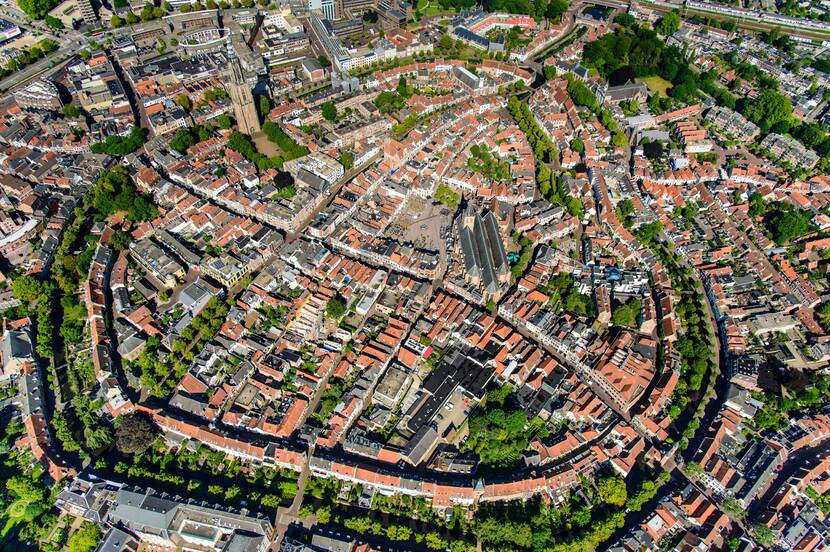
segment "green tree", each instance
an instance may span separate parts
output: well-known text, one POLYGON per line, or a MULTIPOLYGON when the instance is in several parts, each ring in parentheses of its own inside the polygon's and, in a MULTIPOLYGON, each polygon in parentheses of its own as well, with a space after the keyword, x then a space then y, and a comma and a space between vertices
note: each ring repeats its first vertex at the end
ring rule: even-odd
POLYGON ((343 165, 345 170, 349 170, 349 169, 353 168, 354 162, 354 154, 349 151, 343 151, 340 156, 339 162, 343 165))
POLYGON ((702 468, 699 463, 694 462, 690 462, 685 465, 684 469, 689 476, 696 479, 702 476, 704 472, 702 468))
POLYGON ((763 133, 766 132, 773 127, 782 122, 788 122, 791 120, 793 108, 791 102, 785 96, 773 89, 768 88, 763 90, 759 96, 754 100, 745 102, 743 110, 743 115, 749 120, 759 125, 763 133))
POLYGON ((260 95, 258 100, 259 104, 259 115, 263 120, 267 120, 269 114, 271 109, 271 103, 269 98, 265 95, 260 95))
POLYGON ((425 536, 425 543, 427 547, 432 549, 439 550, 443 550, 447 548, 447 541, 441 537, 437 531, 429 531, 425 536))
POLYGON ((58 18, 53 16, 48 15, 44 18, 45 24, 51 28, 51 29, 56 31, 63 30, 65 27, 62 21, 58 18))
POLYGON ((632 14, 628 13, 622 13, 614 19, 615 23, 624 27, 631 27, 635 25, 637 20, 632 14))
POLYGON ((612 138, 612 145, 618 148, 626 147, 628 140, 624 133, 618 131, 613 133, 612 138))
POLYGON ((216 122, 219 128, 223 130, 231 129, 232 123, 232 119, 226 114, 222 114, 216 118, 216 122))
POLYGON ((657 32, 664 36, 669 36, 675 33, 679 29, 681 21, 679 14, 673 11, 664 15, 656 24, 655 29, 657 32))
POLYGON ((509 467, 515 465, 521 460, 523 452, 527 449, 532 433, 528 428, 529 421, 525 413, 518 405, 509 384, 488 393, 482 402, 468 418, 469 436, 463 449, 475 451, 484 465, 495 467, 509 467))
POLYGON ((746 510, 740 502, 733 497, 727 497, 721 502, 721 506, 724 512, 728 514, 732 518, 736 520, 742 520, 746 515, 746 510))
POLYGON ((111 18, 110 22, 113 28, 121 28, 124 24, 124 20, 120 17, 117 15, 113 15, 111 18))
POLYGON ((612 320, 615 325, 627 327, 634 327, 636 324, 636 320, 640 313, 641 309, 641 300, 633 298, 624 304, 618 306, 613 310, 612 320))
POLYGON ((327 317, 333 319, 338 320, 345 314, 346 310, 346 306, 344 301, 340 297, 336 296, 333 297, 327 302, 325 312, 327 317))
POLYGON ((91 145, 91 149, 92 153, 100 154, 104 153, 115 156, 124 156, 134 152, 143 146, 146 140, 144 130, 137 126, 131 129, 127 136, 113 135, 109 136, 102 142, 96 143, 91 145))
POLYGON ((158 434, 158 430, 149 418, 141 414, 129 414, 121 417, 115 434, 116 446, 120 452, 131 455, 140 454, 146 450, 153 442, 158 434))
POLYGON ((597 486, 604 502, 613 506, 618 507, 624 506, 628 497, 626 487, 625 481, 617 476, 606 476, 598 479, 597 486))
POLYGON ((176 133, 169 143, 172 148, 180 153, 184 153, 197 142, 196 137, 195 138, 188 128, 180 128, 176 133))
POLYGON ((830 331, 830 302, 824 302, 816 311, 818 318, 819 323, 826 331, 830 331))
POLYGON ((185 94, 181 94, 176 97, 175 102, 178 105, 188 112, 192 110, 192 103, 189 97, 185 94))
POLYGON ((62 111, 63 115, 68 118, 72 119, 82 117, 83 113, 79 107, 73 104, 68 104, 62 107, 62 111))
POLYGON ((752 533, 756 541, 762 546, 769 547, 775 543, 776 537, 775 533, 766 524, 758 523, 752 527, 752 533))
POLYGON ((331 508, 328 506, 322 506, 316 510, 315 514, 317 522, 321 524, 326 524, 330 521, 331 517, 331 508))
POLYGON ((96 549, 103 536, 102 532, 95 523, 84 522, 79 529, 74 532, 67 542, 67 547, 70 552, 91 552, 96 549))
POLYGON ((51 9, 55 7, 59 2, 56 0, 18 0, 17 4, 20 9, 33 19, 43 19, 51 9))
POLYGON ((776 202, 768 207, 763 219, 764 225, 771 235, 773 240, 780 245, 785 245, 811 231, 813 227, 809 212, 798 210, 790 204, 785 202, 776 202))
POLYGON ((122 252, 128 250, 130 244, 132 240, 131 236, 122 229, 118 227, 110 238, 110 245, 118 251, 122 252))
POLYGON ((44 284, 39 280, 30 275, 22 275, 13 280, 11 288, 12 294, 21 301, 26 302, 30 302, 39 297, 44 291, 44 284))
POLYGON ((441 50, 450 50, 453 46, 453 41, 451 37, 447 34, 442 34, 439 40, 438 45, 441 50))
POLYGON ((334 103, 330 101, 327 101, 322 104, 322 115, 326 120, 330 121, 334 121, 337 119, 338 111, 334 103))
POLYGON ((561 22, 562 15, 566 13, 569 7, 569 2, 566 0, 551 0, 545 11, 545 17, 550 20, 557 23, 561 22))

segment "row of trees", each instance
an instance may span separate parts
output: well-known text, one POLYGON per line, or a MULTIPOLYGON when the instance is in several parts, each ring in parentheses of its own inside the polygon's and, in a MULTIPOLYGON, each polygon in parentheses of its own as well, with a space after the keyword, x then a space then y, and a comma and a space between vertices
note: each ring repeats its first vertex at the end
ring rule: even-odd
MULTIPOLYGON (((600 122, 612 135, 611 140, 612 145, 617 148, 624 147, 628 141, 625 135, 620 129, 609 110, 599 105, 593 92, 584 85, 580 80, 569 74, 564 77, 568 80, 567 90, 575 105, 587 107, 597 116, 600 122)), ((577 151, 582 152, 574 148, 577 151)))
MULTIPOLYGON (((459 506, 455 506, 449 519, 435 513, 425 498, 402 495, 387 496, 376 494, 371 502, 369 515, 355 516, 350 512, 341 514, 335 500, 341 493, 342 484, 338 480, 310 477, 306 483, 304 503, 299 512, 301 519, 314 515, 318 524, 338 523, 359 535, 369 534, 400 542, 414 542, 435 550, 450 550, 454 552, 471 552, 476 549, 470 538, 471 525, 459 506)), ((355 501, 363 492, 362 486, 354 485, 348 494, 348 501, 355 501)))
POLYGON ((162 360, 158 354, 161 344, 160 340, 155 336, 149 337, 143 351, 132 364, 133 369, 137 371, 142 385, 155 396, 162 397, 172 390, 187 371, 191 361, 207 342, 215 336, 223 324, 229 310, 229 304, 213 296, 202 311, 194 318, 189 326, 183 329, 178 339, 173 342, 171 352, 162 360))
MULTIPOLYGON (((529 263, 534 250, 532 240, 524 235, 515 235, 513 236, 519 247, 519 258, 510 270, 515 281, 521 278, 529 263)), ((489 310, 494 310, 494 307, 489 310)))
POLYGON ((557 22, 561 20, 561 16, 566 12, 569 6, 567 0, 492 0, 484 4, 489 11, 503 12, 529 15, 536 18, 546 18, 557 22))
MULTIPOLYGON (((675 347, 681 358, 681 376, 672 397, 672 405, 669 414, 675 420, 687 406, 694 405, 700 409, 706 402, 702 400, 717 375, 714 353, 715 339, 710 326, 710 318, 705 304, 705 293, 699 280, 694 278, 692 269, 684 266, 678 253, 672 251, 664 244, 658 241, 659 227, 645 232, 641 226, 635 233, 639 240, 650 247, 668 272, 673 288, 681 298, 676 307, 676 311, 681 321, 683 333, 678 339, 675 347), (709 380, 704 387, 704 379, 708 372, 709 380)), ((684 430, 684 444, 699 426, 699 416, 696 416, 684 430)))
POLYGON ((508 102, 508 109, 520 128, 524 132, 533 148, 536 159, 537 181, 541 194, 553 204, 564 206, 571 215, 581 219, 584 213, 584 208, 580 199, 574 196, 570 196, 546 164, 551 161, 554 155, 558 156, 558 151, 548 136, 537 123, 528 106, 513 96, 508 102))
POLYGON ((16 58, 9 60, 4 68, 0 69, 0 78, 4 78, 14 72, 24 68, 39 60, 49 54, 57 50, 59 45, 57 41, 48 38, 44 38, 34 45, 21 49, 18 53, 16 58))
POLYGON ((133 451, 129 460, 119 460, 111 469, 105 462, 98 468, 105 473, 110 472, 117 474, 117 478, 137 485, 153 487, 170 493, 185 495, 211 502, 221 502, 238 507, 257 508, 264 512, 271 512, 278 506, 292 500, 298 491, 295 472, 281 472, 269 467, 255 467, 244 463, 237 459, 229 459, 225 453, 212 450, 203 445, 194 451, 185 446, 170 450, 163 439, 156 439, 159 430, 147 419, 140 415, 121 417, 116 436, 116 442, 120 452, 133 451), (128 433, 122 430, 123 424, 131 424, 128 433))
MULTIPOLYGON (((409 526, 396 524, 390 525, 385 528, 379 521, 373 521, 370 515, 352 518, 345 518, 343 522, 344 526, 358 534, 372 534, 378 536, 385 536, 388 540, 397 541, 409 541, 413 539, 413 531, 409 526)), ((426 533, 414 533, 414 539, 416 543, 423 543, 427 548, 435 550, 445 550, 449 549, 453 552, 469 551, 475 548, 471 544, 462 539, 446 539, 437 531, 433 530, 426 533)))
POLYGON ((552 161, 554 156, 558 156, 558 152, 553 143, 541 127, 537 123, 527 104, 522 102, 517 97, 513 96, 508 101, 508 109, 520 128, 526 135, 530 144, 533 149, 538 164, 552 161))
POLYGON ((287 134, 275 123, 271 121, 265 121, 262 126, 262 131, 265 133, 269 140, 277 144, 282 152, 281 158, 286 161, 302 157, 309 153, 308 148, 299 144, 287 134))
POLYGON ((109 136, 102 142, 95 143, 91 145, 90 149, 92 153, 101 154, 106 154, 119 157, 128 155, 136 151, 144 145, 146 141, 145 131, 138 126, 134 126, 126 136, 114 135, 109 136))
POLYGON ((13 280, 11 290, 14 296, 20 301, 29 304, 37 301, 35 309, 37 324, 35 350, 41 358, 49 358, 53 356, 52 335, 54 328, 52 320, 51 304, 55 293, 55 284, 50 281, 41 281, 29 275, 22 275, 13 280))
POLYGON ((553 508, 538 498, 523 502, 481 504, 474 518, 474 532, 481 542, 483 550, 543 550, 570 552, 577 550, 593 550, 607 540, 624 524, 625 514, 624 509, 639 511, 645 503, 655 497, 658 491, 669 479, 669 473, 661 472, 655 479, 645 481, 629 495, 625 481, 615 475, 603 475, 592 482, 584 480, 580 489, 572 493, 565 502, 553 508))
POLYGON ((123 26, 125 23, 131 25, 141 22, 147 22, 162 18, 171 10, 171 6, 166 2, 161 6, 156 6, 151 2, 147 2, 142 8, 138 15, 132 11, 128 11, 124 17, 117 15, 113 15, 110 22, 113 27, 117 28, 123 26))

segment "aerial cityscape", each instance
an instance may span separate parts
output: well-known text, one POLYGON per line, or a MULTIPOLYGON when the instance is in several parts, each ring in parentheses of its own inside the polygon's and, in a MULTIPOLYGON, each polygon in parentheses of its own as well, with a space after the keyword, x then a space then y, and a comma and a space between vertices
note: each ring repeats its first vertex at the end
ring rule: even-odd
POLYGON ((830 0, 0 0, 0 526, 0 550, 58 552, 336 552, 830 551, 830 0))

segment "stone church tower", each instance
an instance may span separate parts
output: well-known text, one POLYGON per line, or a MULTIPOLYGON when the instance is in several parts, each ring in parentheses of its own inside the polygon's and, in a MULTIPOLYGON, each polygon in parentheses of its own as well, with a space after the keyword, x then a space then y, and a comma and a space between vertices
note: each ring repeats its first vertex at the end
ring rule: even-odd
POLYGON ((260 125, 256 108, 250 86, 246 81, 240 61, 236 56, 232 56, 230 60, 229 83, 228 87, 231 100, 233 105, 235 117, 240 131, 246 134, 251 135, 260 131, 260 125))

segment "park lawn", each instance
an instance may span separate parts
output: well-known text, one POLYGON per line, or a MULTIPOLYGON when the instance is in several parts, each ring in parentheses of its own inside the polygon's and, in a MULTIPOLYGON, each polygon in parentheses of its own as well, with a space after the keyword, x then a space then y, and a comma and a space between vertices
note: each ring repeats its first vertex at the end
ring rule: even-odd
POLYGON ((428 16, 441 15, 453 15, 457 13, 457 10, 452 7, 448 9, 443 8, 437 0, 418 0, 414 11, 419 14, 428 16))
POLYGON ((429 16, 440 15, 455 15, 458 11, 452 8, 448 9, 445 9, 439 5, 429 5, 425 11, 425 15, 429 16))
POLYGON ((658 76, 652 76, 648 77, 643 77, 640 79, 649 89, 651 93, 659 93, 663 96, 668 96, 667 91, 673 87, 672 83, 658 76))
POLYGON ((442 202, 452 207, 456 207, 459 203, 461 199, 460 195, 449 187, 441 183, 436 190, 434 198, 438 201, 442 202))

